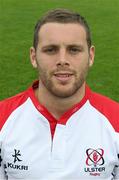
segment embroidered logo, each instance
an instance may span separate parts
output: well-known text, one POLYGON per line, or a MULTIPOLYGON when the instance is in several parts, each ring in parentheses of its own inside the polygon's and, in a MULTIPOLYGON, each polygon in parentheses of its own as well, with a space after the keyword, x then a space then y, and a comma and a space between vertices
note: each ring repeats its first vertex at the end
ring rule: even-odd
POLYGON ((8 162, 4 165, 6 169, 6 173, 7 172, 7 168, 19 170, 22 171, 20 170, 24 171, 27 171, 29 167, 26 165, 23 164, 25 163, 21 164, 22 161, 23 163, 23 160, 21 158, 21 154, 20 150, 14 149, 14 153, 12 154, 11 154, 13 161, 9 162, 11 161, 8 162))
POLYGON ((23 161, 18 157, 21 156, 20 151, 21 150, 18 150, 14 149, 14 155, 12 155, 14 158, 14 163, 16 163, 18 161, 23 161))
POLYGON ((92 176, 100 176, 102 172, 106 171, 105 170, 105 167, 103 166, 105 162, 104 159, 104 150, 100 148, 96 149, 94 149, 90 148, 86 150, 86 156, 87 154, 86 161, 85 160, 86 164, 87 167, 85 168, 84 169, 85 172, 90 174, 92 176))
POLYGON ((95 166, 100 165, 100 166, 104 164, 104 160, 103 156, 104 154, 104 150, 102 149, 95 149, 97 150, 93 149, 90 148, 86 150, 87 157, 86 162, 87 165, 89 166, 94 165, 95 166))

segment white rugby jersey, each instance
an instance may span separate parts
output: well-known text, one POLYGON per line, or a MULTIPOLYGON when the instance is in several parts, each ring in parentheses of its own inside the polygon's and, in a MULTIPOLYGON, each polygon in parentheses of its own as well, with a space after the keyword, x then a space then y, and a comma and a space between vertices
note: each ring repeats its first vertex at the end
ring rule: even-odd
POLYGON ((101 180, 104 179, 108 180, 115 179, 119 179, 119 108, 119 104, 101 95, 92 92, 87 85, 86 88, 85 96, 80 103, 77 104, 66 112, 61 118, 57 120, 52 116, 48 110, 39 103, 34 94, 34 88, 38 87, 38 81, 32 87, 25 91, 0 103, 0 180, 5 179, 10 179, 14 180, 18 179, 31 180, 81 180, 85 179, 90 180, 97 179, 101 180))

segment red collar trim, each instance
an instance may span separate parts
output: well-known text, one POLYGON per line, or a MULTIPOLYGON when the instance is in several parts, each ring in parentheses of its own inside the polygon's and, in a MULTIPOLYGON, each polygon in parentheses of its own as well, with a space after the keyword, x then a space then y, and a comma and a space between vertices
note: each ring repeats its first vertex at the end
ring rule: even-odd
POLYGON ((77 104, 75 105, 61 116, 59 120, 58 118, 58 120, 54 118, 50 112, 42 105, 40 104, 38 100, 35 96, 34 91, 34 89, 38 87, 39 82, 37 81, 33 83, 32 87, 29 88, 28 91, 30 97, 33 103, 37 109, 49 122, 50 123, 56 123, 65 125, 68 120, 71 116, 73 114, 81 108, 86 102, 89 98, 91 90, 90 89, 86 84, 86 89, 84 98, 77 104))

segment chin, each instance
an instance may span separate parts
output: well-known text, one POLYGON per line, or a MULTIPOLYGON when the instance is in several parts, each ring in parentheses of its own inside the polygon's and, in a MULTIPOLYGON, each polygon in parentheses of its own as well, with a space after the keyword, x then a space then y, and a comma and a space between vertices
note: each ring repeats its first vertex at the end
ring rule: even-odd
POLYGON ((56 88, 52 89, 51 92, 54 96, 61 98, 66 98, 70 97, 76 93, 77 89, 72 88, 68 88, 66 89, 62 87, 62 89, 56 88))
POLYGON ((70 97, 76 93, 77 93, 77 92, 80 88, 82 86, 82 82, 78 81, 79 82, 71 82, 64 85, 65 84, 60 84, 55 82, 55 83, 52 81, 50 81, 48 82, 46 87, 51 94, 57 97, 61 98, 65 98, 70 97))

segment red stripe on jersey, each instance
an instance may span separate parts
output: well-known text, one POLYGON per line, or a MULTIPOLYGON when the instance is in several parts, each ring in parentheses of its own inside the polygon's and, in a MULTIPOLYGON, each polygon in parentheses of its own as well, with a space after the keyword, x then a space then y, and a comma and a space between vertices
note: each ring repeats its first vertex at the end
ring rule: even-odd
POLYGON ((12 112, 18 107, 23 104, 28 97, 27 93, 21 92, 23 93, 20 93, 15 96, 9 98, 0 102, 0 130, 1 130, 3 126, 12 112))
POLYGON ((93 107, 94 107, 106 117, 109 121, 111 125, 112 125, 116 132, 119 132, 119 103, 116 102, 112 100, 107 97, 104 96, 97 93, 91 92, 89 99, 90 102, 93 107))

